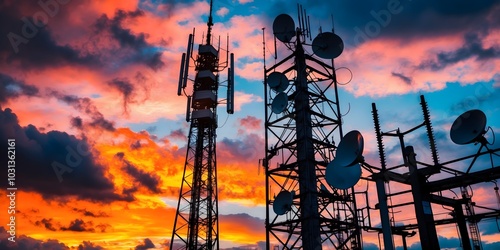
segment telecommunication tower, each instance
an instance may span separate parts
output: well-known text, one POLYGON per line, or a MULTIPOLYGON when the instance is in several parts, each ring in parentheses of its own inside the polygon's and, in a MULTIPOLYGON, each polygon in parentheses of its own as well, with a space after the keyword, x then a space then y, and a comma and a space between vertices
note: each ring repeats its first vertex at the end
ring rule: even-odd
POLYGON ((267 249, 305 249, 309 250, 328 249, 362 249, 361 231, 358 220, 356 201, 353 187, 361 177, 361 167, 359 163, 363 147, 363 138, 359 132, 353 130, 344 136, 342 130, 340 107, 338 95, 338 85, 333 60, 343 52, 343 40, 333 32, 322 32, 313 39, 310 33, 310 22, 305 10, 299 4, 298 9, 298 27, 296 27, 293 18, 286 14, 277 16, 273 24, 273 32, 275 37, 292 51, 291 54, 268 69, 264 64, 265 120, 266 153, 263 163, 266 174, 266 235, 267 249), (335 139, 342 139, 341 143, 335 146, 335 139), (313 52, 307 51, 308 46, 313 52), (307 40, 313 40, 310 45, 307 40), (321 59, 327 59, 327 64, 321 59))
POLYGON ((234 56, 232 52, 229 56, 229 38, 227 38, 226 61, 220 64, 220 37, 217 49, 212 44, 212 37, 211 30, 213 25, 212 14, 213 1, 210 1, 210 13, 207 24, 208 27, 205 44, 199 44, 198 53, 195 60, 192 56, 194 33, 190 34, 188 39, 187 52, 182 54, 178 91, 179 96, 183 94, 188 97, 187 102, 186 120, 190 125, 185 163, 177 208, 170 245, 170 249, 219 249, 218 202, 216 152, 217 107, 218 103, 219 73, 228 67, 227 94, 227 113, 231 115, 234 111, 234 56), (191 60, 194 60, 195 76, 192 95, 187 95, 185 89, 187 85, 189 69, 191 60))

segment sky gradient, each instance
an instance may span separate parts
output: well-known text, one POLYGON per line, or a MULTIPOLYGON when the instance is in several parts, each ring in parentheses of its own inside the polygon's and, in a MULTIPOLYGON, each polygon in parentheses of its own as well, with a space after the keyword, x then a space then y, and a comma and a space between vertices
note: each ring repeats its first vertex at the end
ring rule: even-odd
MULTIPOLYGON (((121 1, 105 0, 71 0, 23 1, 5 0, 0 3, 0 151, 7 152, 6 139, 16 138, 16 175, 18 191, 16 213, 17 249, 32 249, 35 245, 47 249, 168 249, 184 165, 189 124, 185 122, 186 97, 176 96, 181 55, 186 49, 188 35, 195 29, 195 53, 205 34, 209 7, 209 1, 134 0, 121 1)), ((383 131, 406 130, 423 122, 418 95, 424 95, 428 103, 441 162, 477 152, 478 145, 453 145, 448 132, 455 118, 469 109, 480 109, 487 115, 487 125, 492 129, 485 135, 495 149, 500 146, 492 131, 500 134, 500 4, 497 0, 460 1, 306 1, 222 0, 214 2, 214 39, 226 48, 226 35, 230 38, 229 50, 235 54, 235 114, 227 116, 224 105, 219 105, 217 139, 220 236, 221 247, 228 249, 262 249, 265 238, 265 174, 258 164, 264 153, 263 27, 267 67, 291 53, 279 42, 275 52, 272 31, 272 21, 278 14, 287 13, 297 20, 296 2, 302 4, 310 17, 313 38, 321 31, 334 30, 345 42, 344 52, 335 60, 340 86, 339 94, 344 131, 360 130, 365 140, 365 160, 374 165, 379 164, 370 103, 377 103, 383 131)), ((475 203, 500 210, 492 182, 473 185, 475 203)), ((497 249, 500 245, 500 232, 494 219, 479 223, 484 249, 497 249)), ((7 239, 6 174, 1 174, 0 249, 10 246, 7 239)), ((455 225, 438 227, 441 247, 458 248, 460 244, 455 225)), ((429 157, 425 131, 420 130, 404 139, 416 148, 418 157, 429 157)), ((386 140, 385 146, 390 164, 401 161, 397 141, 386 140)), ((378 249, 378 234, 368 232, 363 234, 365 249, 378 249)), ((356 188, 372 190, 369 197, 371 207, 378 202, 374 187, 361 181, 356 188)), ((400 212, 394 216, 401 223, 410 223, 415 217, 400 212)), ((411 249, 419 249, 418 236, 407 239, 411 249)), ((486 157, 472 171, 488 168, 489 161, 486 157)), ((446 209, 436 206, 435 217, 446 216, 446 209)), ((218 99, 225 99, 225 88, 221 87, 218 99)), ((221 72, 221 81, 227 80, 227 72, 221 72)), ((8 160, 2 152, 1 162, 4 166, 8 160)), ((373 223, 380 223, 375 209, 373 223)), ((466 170, 467 163, 453 167, 466 170)), ((401 247, 401 239, 395 237, 396 246, 401 247)), ((403 197, 393 203, 408 201, 403 197)), ((191 68, 190 79, 195 77, 191 68)), ((400 189, 396 184, 391 191, 400 189)), ((497 156, 495 166, 500 164, 497 156)))

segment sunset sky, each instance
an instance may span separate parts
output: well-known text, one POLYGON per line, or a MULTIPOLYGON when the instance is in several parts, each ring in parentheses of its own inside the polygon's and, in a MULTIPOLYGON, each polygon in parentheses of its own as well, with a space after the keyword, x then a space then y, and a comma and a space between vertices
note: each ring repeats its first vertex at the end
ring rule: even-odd
MULTIPOLYGON (((30 1, 2 0, 0 4, 0 152, 3 169, 7 168, 7 139, 16 139, 16 220, 17 232, 16 245, 12 246, 7 239, 7 170, 0 172, 0 249, 32 249, 38 245, 42 249, 168 249, 184 166, 189 125, 185 120, 186 96, 176 96, 181 55, 186 49, 188 35, 195 29, 195 53, 205 34, 210 1, 138 0, 52 0, 30 1)), ((383 131, 410 129, 423 121, 419 96, 423 94, 428 102, 440 159, 444 162, 475 153, 480 145, 454 145, 449 134, 451 124, 461 114, 470 109, 480 109, 486 114, 489 129, 485 136, 493 149, 500 146, 500 0, 386 1, 352 1, 216 0, 213 5, 214 19, 213 36, 226 49, 226 35, 230 38, 229 51, 235 54, 235 113, 227 116, 225 105, 219 105, 217 139, 220 236, 221 247, 225 249, 263 249, 265 241, 265 175, 258 162, 265 154, 264 144, 263 27, 265 31, 267 68, 287 55, 291 52, 279 41, 275 52, 272 30, 273 18, 285 12, 297 20, 297 3, 302 4, 310 17, 313 38, 321 31, 331 31, 333 15, 335 32, 344 40, 345 50, 335 61, 340 86, 339 93, 344 131, 359 130, 365 138, 365 161, 378 167, 379 162, 370 104, 377 103, 383 131)), ((500 249, 500 222, 490 219, 479 222, 483 249, 500 249)), ((500 209, 493 182, 472 185, 473 201, 484 207, 500 209)), ((421 129, 405 137, 406 144, 416 147, 417 157, 429 159, 426 131, 421 129)), ((441 248, 460 249, 456 225, 438 226, 441 248)), ((385 145, 389 163, 399 163, 401 156, 397 140, 386 140, 385 145)), ((379 234, 363 231, 364 249, 379 249, 379 234)), ((355 188, 368 189, 371 208, 378 202, 374 186, 361 180, 355 188)), ((395 214, 396 223, 414 223, 413 209, 408 213, 404 209, 395 214)), ((472 167, 472 172, 492 167, 487 156, 472 167)), ((436 218, 445 218, 448 211, 439 205, 433 208, 436 218)), ((407 240, 412 249, 420 249, 418 235, 407 240)), ((380 223, 378 210, 373 210, 373 225, 380 223)), ((452 167, 465 171, 469 162, 463 162, 452 167)), ((225 99, 226 88, 221 86, 218 99, 225 99)), ((402 249, 401 237, 395 237, 395 245, 402 249)), ((393 203, 408 201, 407 197, 394 198, 393 203)), ((494 166, 500 166, 500 157, 493 157, 494 166)), ((221 81, 228 79, 226 71, 221 73, 221 81)), ((194 78, 194 69, 190 69, 190 78, 194 78)), ((454 198, 454 194, 448 191, 447 197, 454 198)), ((402 188, 394 184, 392 191, 402 188)))

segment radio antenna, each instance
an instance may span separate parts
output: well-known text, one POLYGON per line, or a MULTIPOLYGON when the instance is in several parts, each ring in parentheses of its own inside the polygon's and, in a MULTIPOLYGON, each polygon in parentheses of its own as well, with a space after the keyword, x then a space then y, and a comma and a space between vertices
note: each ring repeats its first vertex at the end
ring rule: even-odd
POLYGON ((210 3, 210 9, 209 16, 207 24, 208 28, 207 35, 206 44, 209 45, 211 44, 211 31, 213 24, 212 12, 213 8, 213 1, 211 0, 210 3))

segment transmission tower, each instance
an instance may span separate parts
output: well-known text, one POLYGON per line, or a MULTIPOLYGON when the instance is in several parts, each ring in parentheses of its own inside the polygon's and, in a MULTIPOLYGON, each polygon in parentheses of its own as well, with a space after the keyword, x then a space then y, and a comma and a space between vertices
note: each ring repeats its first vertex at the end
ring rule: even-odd
MULTIPOLYGON (((278 15, 273 24, 273 32, 276 38, 291 50, 291 54, 268 69, 264 64, 265 80, 264 84, 265 98, 266 155, 263 162, 266 173, 266 233, 267 249, 304 249, 308 250, 329 249, 361 249, 362 244, 353 185, 358 181, 360 176, 345 177, 342 181, 352 182, 352 185, 347 185, 340 188, 328 181, 327 170, 334 157, 336 148, 334 140, 343 138, 339 100, 333 59, 340 55, 343 50, 343 41, 333 32, 321 32, 310 44, 315 55, 329 61, 329 64, 311 55, 305 49, 307 39, 311 40, 309 18, 299 4, 298 29, 295 25, 293 18, 285 14, 278 15)), ((361 174, 361 169, 358 165, 344 169, 347 171, 356 170, 361 174)))
POLYGON ((182 56, 178 91, 178 95, 185 94, 188 98, 186 116, 186 120, 190 125, 185 163, 177 208, 170 245, 170 249, 219 249, 218 197, 217 184, 216 149, 217 108, 218 102, 219 73, 228 67, 227 94, 227 113, 232 115, 234 108, 234 55, 229 53, 229 37, 226 52, 226 61, 220 65, 220 39, 217 50, 212 44, 212 37, 211 30, 213 25, 212 14, 213 1, 210 1, 210 13, 207 24, 208 28, 205 44, 199 44, 198 53, 195 60, 192 56, 194 32, 189 35, 187 50, 182 56), (185 89, 188 81, 189 65, 191 60, 194 60, 195 76, 192 95, 187 95, 185 89))

